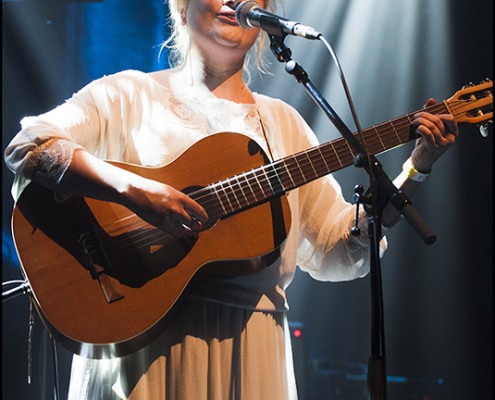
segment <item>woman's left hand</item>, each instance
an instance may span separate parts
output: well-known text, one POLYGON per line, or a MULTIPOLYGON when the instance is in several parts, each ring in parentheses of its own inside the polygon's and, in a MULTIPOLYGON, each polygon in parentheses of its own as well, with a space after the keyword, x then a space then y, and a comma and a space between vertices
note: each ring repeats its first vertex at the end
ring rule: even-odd
MULTIPOLYGON (((456 121, 451 114, 439 114, 435 115, 425 112, 419 112, 413 117, 412 125, 416 133, 420 135, 416 142, 416 145, 411 155, 412 162, 415 168, 421 172, 428 173, 436 160, 449 148, 453 145, 458 135, 458 126, 456 121)), ((435 100, 430 98, 424 106, 430 106, 436 104, 435 100)))

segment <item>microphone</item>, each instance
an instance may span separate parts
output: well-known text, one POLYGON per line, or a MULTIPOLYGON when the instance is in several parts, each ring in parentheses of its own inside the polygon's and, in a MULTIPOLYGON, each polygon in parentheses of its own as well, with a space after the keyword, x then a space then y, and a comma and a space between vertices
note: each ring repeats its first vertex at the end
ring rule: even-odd
POLYGON ((284 37, 288 34, 302 37, 313 40, 318 39, 322 34, 308 26, 303 25, 299 23, 285 19, 260 8, 259 4, 254 1, 245 1, 238 5, 235 12, 236 19, 239 25, 245 29, 250 29, 255 27, 259 27, 266 32, 271 35, 284 37))

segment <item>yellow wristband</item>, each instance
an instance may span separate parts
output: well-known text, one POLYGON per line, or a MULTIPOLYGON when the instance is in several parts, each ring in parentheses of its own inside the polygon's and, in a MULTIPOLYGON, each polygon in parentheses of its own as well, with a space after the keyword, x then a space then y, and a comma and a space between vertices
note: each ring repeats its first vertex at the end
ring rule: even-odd
POLYGON ((415 169, 412 162, 411 157, 409 157, 405 162, 403 165, 402 169, 406 174, 408 179, 418 182, 423 182, 428 178, 430 174, 428 173, 422 173, 415 169))

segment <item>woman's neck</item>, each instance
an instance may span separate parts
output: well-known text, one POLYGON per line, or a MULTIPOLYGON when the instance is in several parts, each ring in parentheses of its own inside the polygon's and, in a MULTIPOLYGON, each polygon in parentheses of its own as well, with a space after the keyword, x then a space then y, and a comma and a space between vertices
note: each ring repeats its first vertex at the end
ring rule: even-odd
POLYGON ((253 103, 254 99, 252 93, 244 82, 243 75, 243 62, 234 63, 217 59, 204 59, 193 54, 189 54, 182 68, 176 71, 178 83, 185 84, 200 93, 206 91, 210 92, 217 97, 240 103, 253 103))

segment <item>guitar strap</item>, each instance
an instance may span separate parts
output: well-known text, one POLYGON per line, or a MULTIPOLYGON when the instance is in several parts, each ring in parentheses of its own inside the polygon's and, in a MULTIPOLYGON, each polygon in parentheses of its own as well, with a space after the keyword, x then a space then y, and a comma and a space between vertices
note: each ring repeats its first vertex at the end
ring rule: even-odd
POLYGON ((256 107, 256 112, 259 118, 261 128, 267 147, 271 161, 272 163, 274 160, 274 158, 271 147, 266 131, 263 121, 262 117, 257 108, 256 107))

